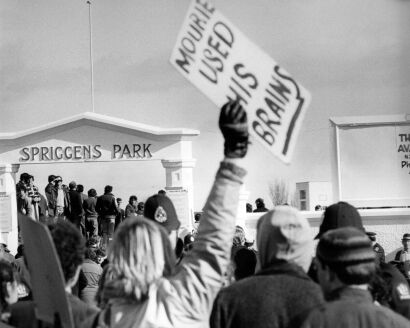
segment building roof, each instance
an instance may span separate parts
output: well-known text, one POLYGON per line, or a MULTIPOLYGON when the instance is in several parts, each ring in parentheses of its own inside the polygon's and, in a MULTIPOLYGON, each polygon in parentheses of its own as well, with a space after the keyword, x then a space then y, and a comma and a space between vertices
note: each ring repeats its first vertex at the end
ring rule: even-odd
POLYGON ((197 130, 182 128, 163 128, 140 123, 101 114, 89 112, 85 112, 80 114, 79 114, 36 127, 20 131, 14 132, 0 133, 0 140, 12 140, 24 137, 41 132, 54 129, 61 127, 81 124, 85 124, 102 128, 118 130, 124 130, 124 132, 136 132, 149 134, 155 136, 193 137, 201 133, 197 130))
POLYGON ((351 116, 335 117, 331 117, 330 120, 334 125, 341 126, 357 126, 376 125, 380 125, 403 124, 410 124, 410 113, 404 113, 402 114, 388 115, 366 116, 351 116))

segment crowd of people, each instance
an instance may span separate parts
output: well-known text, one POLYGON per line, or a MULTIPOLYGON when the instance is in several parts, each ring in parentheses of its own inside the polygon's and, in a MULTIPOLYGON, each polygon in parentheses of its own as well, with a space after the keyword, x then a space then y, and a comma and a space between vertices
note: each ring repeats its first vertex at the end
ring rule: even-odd
MULTIPOLYGON (((90 189, 85 196, 83 186, 70 182, 67 188, 60 177, 51 175, 43 197, 34 184, 34 177, 23 173, 17 186, 18 196, 18 210, 21 214, 43 222, 48 226, 63 273, 66 293, 76 327, 249 327, 302 327, 306 328, 329 327, 410 327, 410 293, 408 281, 410 270, 410 234, 403 235, 403 248, 392 263, 386 262, 374 233, 366 234, 359 212, 348 203, 340 202, 326 207, 317 237, 317 247, 308 221, 294 207, 283 205, 267 210, 262 199, 257 199, 255 212, 262 212, 257 227, 256 245, 247 241, 244 229, 235 225, 240 187, 246 174, 244 160, 248 147, 248 125, 246 113, 238 103, 230 102, 221 108, 219 125, 224 138, 224 158, 221 162, 202 214, 195 215, 195 229, 182 236, 180 222, 172 202, 163 191, 150 197, 143 203, 135 196, 130 196, 128 205, 122 210, 122 200, 114 197, 112 186, 106 186, 103 195, 97 197, 96 189, 90 189)), ((51 327, 36 317, 36 298, 31 294, 30 273, 33 268, 28 268, 23 245, 14 258, 3 244, 0 250, 0 299, 1 327, 51 327)))

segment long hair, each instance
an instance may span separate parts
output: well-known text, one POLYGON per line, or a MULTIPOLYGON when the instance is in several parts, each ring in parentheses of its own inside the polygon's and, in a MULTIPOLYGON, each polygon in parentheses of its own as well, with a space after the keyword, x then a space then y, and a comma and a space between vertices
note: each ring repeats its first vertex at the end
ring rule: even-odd
POLYGON ((174 252, 172 248, 167 234, 164 229, 154 222, 144 218, 137 218, 139 219, 127 220, 118 227, 108 253, 108 259, 109 265, 107 274, 111 279, 105 283, 104 290, 104 298, 124 298, 135 301, 142 301, 147 298, 150 286, 159 280, 160 278, 170 276, 173 272, 176 262, 174 252))

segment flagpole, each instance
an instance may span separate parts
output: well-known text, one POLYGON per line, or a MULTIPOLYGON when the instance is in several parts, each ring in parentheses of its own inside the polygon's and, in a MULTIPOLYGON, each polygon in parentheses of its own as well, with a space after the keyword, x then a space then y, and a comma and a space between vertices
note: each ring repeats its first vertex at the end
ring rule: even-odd
POLYGON ((91 0, 87 0, 87 4, 89 5, 89 40, 90 44, 89 48, 90 52, 90 63, 91 83, 91 96, 92 106, 92 110, 93 114, 95 112, 94 103, 94 88, 93 69, 93 54, 92 35, 92 24, 91 5, 91 0))

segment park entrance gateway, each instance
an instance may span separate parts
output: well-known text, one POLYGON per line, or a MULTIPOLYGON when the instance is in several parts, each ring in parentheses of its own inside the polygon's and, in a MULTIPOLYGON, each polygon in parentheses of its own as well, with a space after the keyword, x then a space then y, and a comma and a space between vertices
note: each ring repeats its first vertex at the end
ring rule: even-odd
POLYGON ((35 177, 35 183, 43 194, 49 174, 62 175, 65 184, 73 180, 84 185, 86 190, 94 187, 100 195, 105 185, 113 185, 115 195, 127 202, 129 196, 135 194, 142 200, 160 189, 165 189, 175 205, 182 224, 191 225, 193 209, 193 169, 196 160, 192 158, 192 138, 199 135, 199 131, 181 128, 160 128, 94 113, 87 112, 35 128, 17 132, 0 134, 0 242, 6 243, 14 253, 17 246, 17 211, 15 186, 18 181, 20 172, 28 172, 35 177), (165 180, 163 172, 165 168, 165 180))

